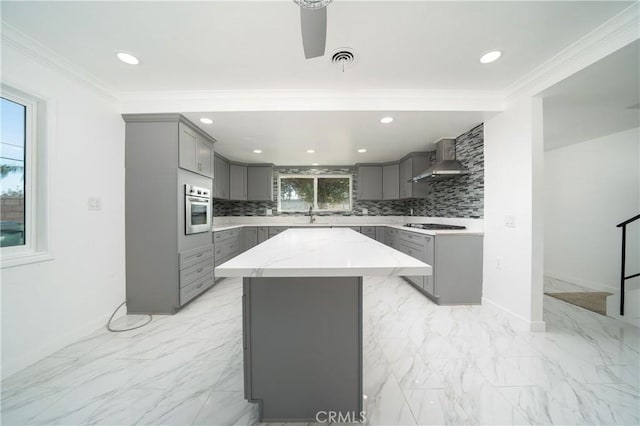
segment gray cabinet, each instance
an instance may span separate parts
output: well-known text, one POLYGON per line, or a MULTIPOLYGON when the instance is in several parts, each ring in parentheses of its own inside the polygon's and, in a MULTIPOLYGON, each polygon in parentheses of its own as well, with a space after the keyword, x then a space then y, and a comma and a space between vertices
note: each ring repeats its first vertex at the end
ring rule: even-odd
POLYGON ((126 237, 125 242, 127 313, 132 314, 172 314, 213 284, 213 251, 210 234, 206 233, 185 235, 185 184, 211 189, 212 185, 210 171, 198 146, 210 155, 214 140, 199 130, 195 124, 179 114, 125 114, 125 183, 124 188, 126 237), (204 168, 198 169, 198 163, 204 163, 204 168))
POLYGON ((247 172, 247 200, 252 201, 273 201, 273 165, 248 165, 247 172))
POLYGON ((386 243, 386 227, 381 226, 377 226, 375 231, 376 233, 375 239, 379 242, 384 243, 386 243))
POLYGON ((382 200, 397 200, 399 197, 399 163, 394 163, 382 167, 382 200))
POLYGON ((213 142, 204 137, 201 133, 183 122, 179 122, 179 167, 209 177, 213 177, 213 142))
POLYGON ((228 161, 224 158, 218 155, 214 155, 214 170, 213 193, 214 198, 223 199, 229 199, 229 192, 230 188, 229 184, 230 174, 230 166, 228 161))
POLYGON ((243 227, 242 235, 243 241, 243 251, 249 250, 254 247, 258 244, 258 227, 243 227))
POLYGON ((410 181, 413 177, 427 169, 430 164, 429 157, 429 153, 425 152, 415 152, 407 155, 401 160, 399 170, 400 183, 399 199, 416 198, 423 198, 427 196, 428 188, 426 181, 412 182, 410 181))
POLYGON ((382 166, 378 165, 363 165, 358 167, 358 179, 357 200, 381 200, 383 195, 383 173, 382 166))
POLYGON ((403 277, 439 305, 476 304, 481 303, 482 291, 482 236, 478 235, 452 234, 443 234, 434 236, 403 230, 398 232, 398 250, 432 266, 432 276, 409 276, 403 277))
POLYGON ((257 232, 258 232, 257 237, 258 244, 259 244, 265 241, 269 238, 269 228, 267 227, 258 227, 257 232))
POLYGON ((376 227, 372 226, 363 226, 360 228, 360 232, 364 235, 368 236, 369 238, 376 239, 376 227))
POLYGON ((247 200, 247 166, 235 164, 231 164, 229 169, 230 173, 229 184, 230 187, 229 192, 229 199, 234 200, 247 200))

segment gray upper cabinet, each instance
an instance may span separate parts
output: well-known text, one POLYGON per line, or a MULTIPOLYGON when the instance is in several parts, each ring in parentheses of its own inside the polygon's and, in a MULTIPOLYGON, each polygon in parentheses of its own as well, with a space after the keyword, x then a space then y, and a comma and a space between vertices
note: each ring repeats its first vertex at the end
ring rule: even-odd
POLYGON ((252 201, 273 201, 273 169, 272 165, 260 166, 249 165, 247 169, 247 200, 252 201))
POLYGON ((179 167, 209 177, 213 177, 213 143, 184 122, 179 122, 179 167))
POLYGON ((381 200, 383 195, 383 173, 382 166, 374 165, 366 165, 358 166, 358 187, 357 200, 381 200))
POLYGON ((215 155, 214 158, 214 179, 213 184, 214 194, 214 198, 223 199, 229 199, 229 192, 230 188, 229 184, 230 172, 230 166, 228 161, 222 157, 215 155))
POLYGON ((422 180, 414 183, 410 181, 413 177, 425 170, 430 165, 429 158, 429 153, 426 152, 410 153, 401 160, 399 169, 400 183, 400 190, 399 199, 415 198, 423 198, 427 196, 428 188, 426 181, 422 180))
POLYGON ((229 194, 229 199, 234 200, 247 200, 247 166, 243 165, 234 164, 230 164, 230 178, 229 183, 230 187, 229 194))
POLYGON ((398 163, 386 165, 382 167, 382 200, 397 200, 399 197, 399 162, 398 163))

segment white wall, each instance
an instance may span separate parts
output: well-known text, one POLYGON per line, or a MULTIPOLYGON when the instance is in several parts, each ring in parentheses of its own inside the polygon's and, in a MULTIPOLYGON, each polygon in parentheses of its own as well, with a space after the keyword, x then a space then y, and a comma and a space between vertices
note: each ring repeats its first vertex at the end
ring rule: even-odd
MULTIPOLYGON (((637 128, 545 152, 545 274, 599 290, 616 292, 619 287, 620 267, 621 230, 614 225, 640 213, 640 163, 639 158, 640 130, 637 128)), ((638 272, 640 260, 638 249, 639 228, 637 223, 629 227, 628 261, 627 274, 638 272)))
POLYGON ((50 242, 54 260, 2 269, 1 286, 2 376, 6 377, 102 326, 111 312, 125 298, 124 215, 124 124, 113 101, 66 74, 44 65, 11 46, 2 44, 2 81, 7 84, 47 100, 51 111, 47 119, 52 121, 56 133, 48 135, 50 146, 50 242), (87 199, 89 195, 102 197, 102 211, 87 211, 87 199))
POLYGON ((533 213, 534 200, 538 193, 534 189, 539 190, 542 164, 542 104, 539 99, 524 97, 509 105, 503 112, 485 120, 485 182, 483 303, 499 308, 515 320, 514 324, 533 330, 543 330, 542 312, 542 222, 533 213), (515 227, 505 227, 505 216, 514 216, 515 227), (502 266, 496 266, 498 257, 502 266))

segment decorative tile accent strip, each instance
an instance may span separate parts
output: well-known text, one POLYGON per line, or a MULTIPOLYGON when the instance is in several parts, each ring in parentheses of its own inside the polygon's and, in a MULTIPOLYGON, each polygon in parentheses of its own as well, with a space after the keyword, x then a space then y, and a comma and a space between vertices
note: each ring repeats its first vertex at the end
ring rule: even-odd
MULTIPOLYGON (((415 199, 407 201, 407 210, 413 208, 414 216, 465 218, 483 218, 484 204, 484 146, 483 123, 456 138, 456 159, 470 170, 470 174, 448 179, 429 181, 429 196, 425 199, 415 199)), ((435 161, 435 152, 432 152, 432 160, 435 161)))
POLYGON ((361 216, 363 207, 368 209, 368 215, 375 216, 401 216, 406 215, 405 202, 400 200, 388 201, 361 201, 357 200, 358 188, 358 176, 356 167, 324 168, 313 167, 305 168, 275 167, 274 172, 273 187, 274 201, 232 201, 215 199, 213 213, 215 217, 224 216, 265 216, 267 209, 272 209, 274 216, 301 216, 305 213, 278 212, 276 198, 278 194, 278 176, 282 174, 317 175, 352 175, 353 202, 352 211, 348 212, 314 212, 314 216, 361 216))

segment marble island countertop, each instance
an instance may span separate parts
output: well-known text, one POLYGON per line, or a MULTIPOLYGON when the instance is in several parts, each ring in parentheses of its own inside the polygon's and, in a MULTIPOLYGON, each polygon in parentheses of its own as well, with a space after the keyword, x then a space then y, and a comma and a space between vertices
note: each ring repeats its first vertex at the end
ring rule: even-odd
POLYGON ((222 231, 232 229, 244 227, 279 227, 302 228, 341 228, 347 228, 351 226, 361 227, 368 226, 380 226, 389 227, 397 229, 429 235, 484 235, 481 231, 469 229, 461 230, 426 230, 415 228, 406 227, 402 224, 378 223, 355 223, 351 224, 339 223, 321 223, 316 222, 312 224, 306 223, 253 223, 231 224, 213 225, 212 232, 222 231))
POLYGON ((225 277, 314 277, 398 276, 429 275, 433 274, 431 266, 389 247, 348 228, 333 228, 329 229, 290 229, 262 243, 224 263, 216 268, 216 276, 225 277))

